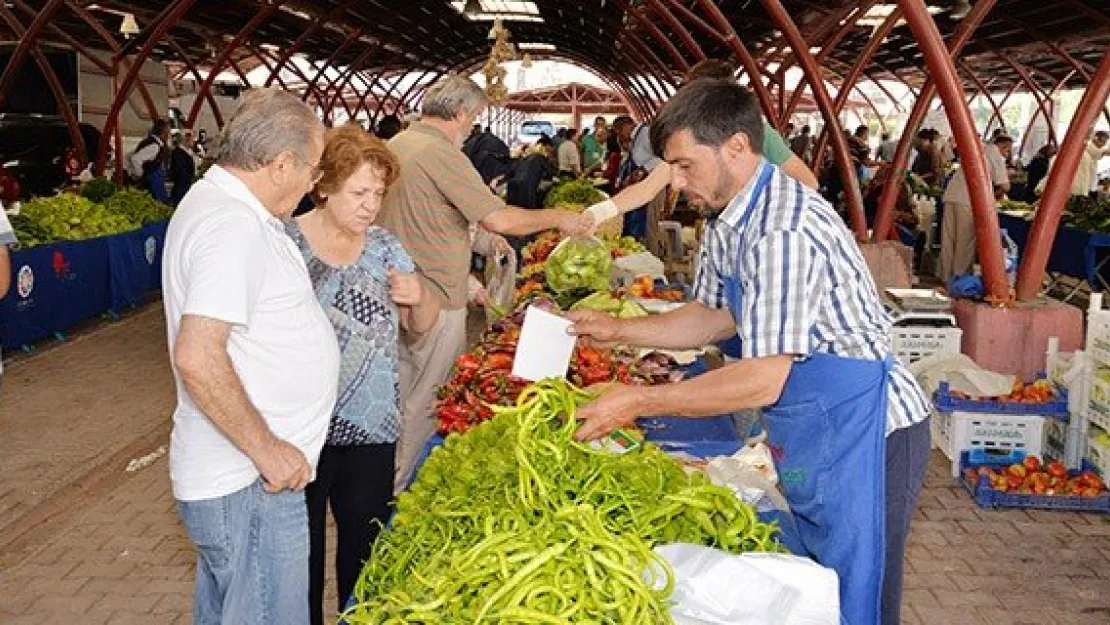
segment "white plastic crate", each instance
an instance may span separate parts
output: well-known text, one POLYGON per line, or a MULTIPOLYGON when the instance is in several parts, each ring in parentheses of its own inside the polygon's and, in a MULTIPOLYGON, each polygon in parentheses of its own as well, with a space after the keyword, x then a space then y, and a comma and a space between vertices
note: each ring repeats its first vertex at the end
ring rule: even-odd
POLYGON ((1103 442, 1100 442, 1099 437, 1103 431, 1093 428, 1091 428, 1087 449, 1087 458, 1099 471, 1104 477, 1110 475, 1110 446, 1103 442))
POLYGON ((986 453, 1003 455, 1019 452, 1029 455, 1043 456, 1046 446, 1046 418, 1033 415, 1001 415, 964 412, 934 413, 933 435, 938 439, 938 446, 952 462, 952 476, 958 478, 960 451, 981 449, 986 453))
POLYGON ((1088 311, 1088 321, 1086 343, 1086 350, 1097 362, 1101 366, 1110 366, 1110 310, 1102 310, 1102 293, 1091 293, 1088 311))
MULTIPOLYGON (((1106 431, 1110 431, 1110 382, 1100 376, 1100 370, 1096 370, 1090 378, 1089 395, 1087 406, 1086 415, 1090 422, 1106 431)), ((1101 367, 1102 376, 1106 376, 1110 371, 1101 367)))
POLYGON ((938 353, 944 353, 957 354, 961 353, 962 330, 958 328, 944 328, 920 326, 898 326, 892 328, 892 350, 894 354, 904 365, 908 365, 919 360, 938 353))

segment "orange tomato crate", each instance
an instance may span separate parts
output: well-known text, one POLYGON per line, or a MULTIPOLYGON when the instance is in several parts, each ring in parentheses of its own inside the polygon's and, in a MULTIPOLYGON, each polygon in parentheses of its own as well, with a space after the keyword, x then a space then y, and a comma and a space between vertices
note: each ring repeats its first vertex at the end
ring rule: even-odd
MULTIPOLYGON (((985 462, 972 462, 968 451, 960 454, 960 469, 958 478, 961 484, 979 506, 985 508, 1025 508, 1105 513, 1110 512, 1110 493, 1106 492, 1090 497, 1063 495, 1024 494, 999 490, 992 487, 988 477, 976 474, 974 479, 969 475, 967 469, 977 470, 980 466, 986 466, 996 469, 1004 469, 1008 462, 1000 462, 992 460, 985 462)), ((1079 471, 1069 471, 1069 476, 1077 476, 1079 471)))

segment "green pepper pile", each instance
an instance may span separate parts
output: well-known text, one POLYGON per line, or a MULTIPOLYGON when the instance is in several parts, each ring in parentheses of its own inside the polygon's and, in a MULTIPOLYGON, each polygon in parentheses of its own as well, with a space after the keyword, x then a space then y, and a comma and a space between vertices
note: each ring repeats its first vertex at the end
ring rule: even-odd
POLYGON ((391 527, 380 534, 354 592, 355 604, 341 616, 350 625, 406 623, 669 623, 668 597, 673 587, 673 570, 651 549, 660 544, 681 542, 713 546, 734 553, 749 551, 782 551, 774 525, 759 522, 753 510, 727 488, 711 484, 700 471, 689 475, 679 463, 652 445, 619 456, 573 441, 576 407, 589 399, 589 395, 563 381, 548 380, 528 387, 513 408, 495 408, 496 417, 465 434, 452 436, 427 459, 411 489, 399 496, 391 527))

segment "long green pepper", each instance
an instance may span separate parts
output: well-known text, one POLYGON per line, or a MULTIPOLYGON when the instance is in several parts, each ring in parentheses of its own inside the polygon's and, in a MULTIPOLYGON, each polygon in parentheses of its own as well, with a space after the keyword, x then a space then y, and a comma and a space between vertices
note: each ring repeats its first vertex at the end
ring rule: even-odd
POLYGON ((354 605, 340 616, 347 624, 612 623, 670 623, 668 598, 675 580, 670 565, 652 550, 656 545, 679 542, 707 545, 735 553, 746 551, 782 551, 773 524, 759 523, 754 512, 728 488, 712 485, 700 471, 689 475, 679 463, 649 443, 642 451, 616 456, 576 442, 574 411, 591 396, 562 380, 546 380, 526 388, 513 408, 495 408, 496 417, 464 434, 451 436, 428 458, 409 491, 399 496, 392 524, 379 535, 354 591, 354 605))

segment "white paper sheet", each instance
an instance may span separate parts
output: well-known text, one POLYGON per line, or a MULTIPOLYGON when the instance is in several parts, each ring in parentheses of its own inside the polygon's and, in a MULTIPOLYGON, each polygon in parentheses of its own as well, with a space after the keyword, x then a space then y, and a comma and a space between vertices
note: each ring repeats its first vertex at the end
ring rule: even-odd
POLYGON ((568 320, 535 307, 529 307, 526 311, 512 370, 512 375, 531 381, 538 381, 549 377, 565 378, 576 343, 577 337, 570 335, 567 331, 572 323, 568 320))

